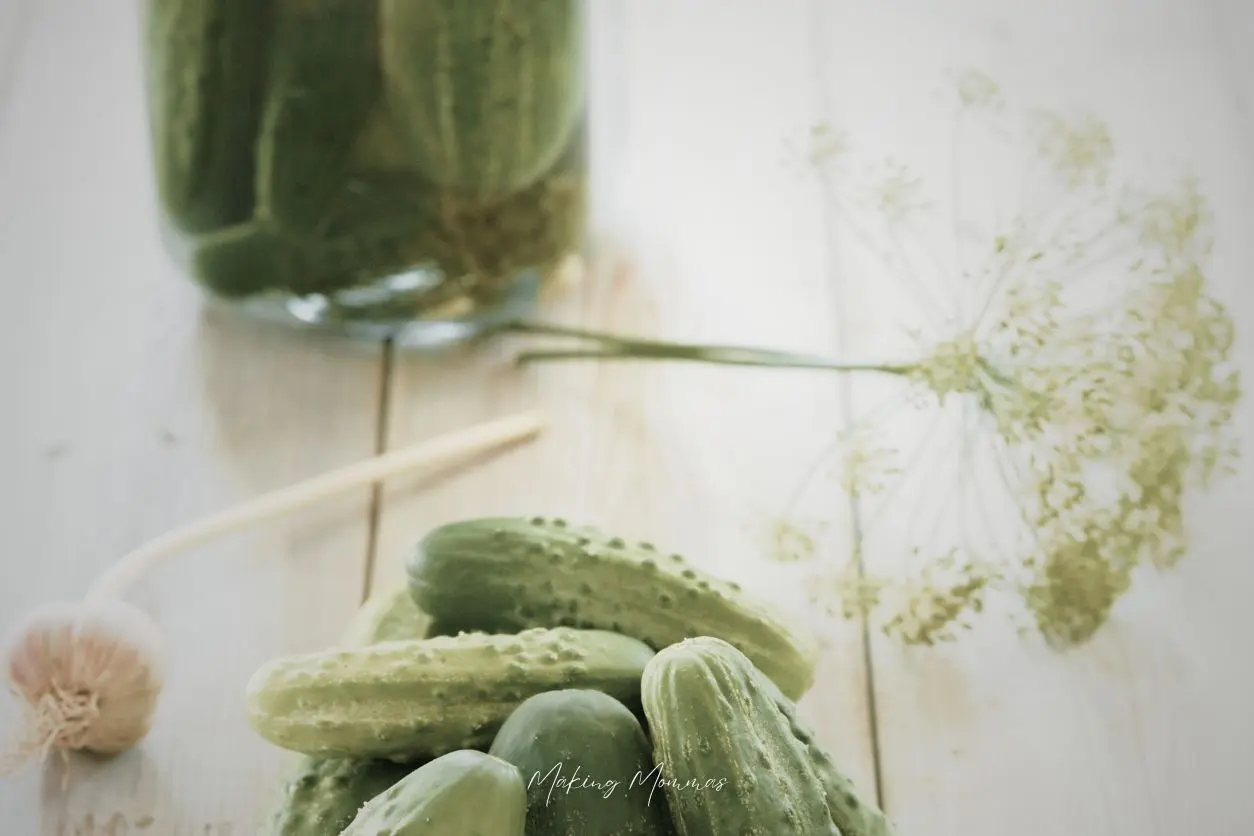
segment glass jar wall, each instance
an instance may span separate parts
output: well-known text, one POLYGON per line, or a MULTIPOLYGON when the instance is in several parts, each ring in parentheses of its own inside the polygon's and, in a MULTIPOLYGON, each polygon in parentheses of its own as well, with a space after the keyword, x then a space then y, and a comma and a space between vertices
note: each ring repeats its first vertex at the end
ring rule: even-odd
POLYGON ((154 167, 166 246, 188 275, 212 296, 262 317, 372 338, 390 337, 421 345, 471 335, 498 319, 516 316, 532 304, 546 281, 582 247, 586 214, 587 144, 584 0, 143 0, 144 56, 154 167))

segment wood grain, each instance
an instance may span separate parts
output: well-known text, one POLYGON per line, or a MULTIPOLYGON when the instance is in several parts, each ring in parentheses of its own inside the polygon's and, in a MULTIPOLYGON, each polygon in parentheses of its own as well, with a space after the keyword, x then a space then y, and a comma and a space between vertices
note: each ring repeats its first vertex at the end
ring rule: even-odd
MULTIPOLYGON (((6 630, 37 602, 77 599, 104 567, 128 550, 194 518, 374 452, 381 363, 377 352, 346 352, 206 314, 193 287, 167 263, 155 234, 134 16, 104 5, 46 1, 35 5, 0 124, 0 263, 5 301, 0 308, 4 409, 0 411, 0 460, 6 491, 0 518, 0 627, 6 630)), ((170 645, 168 681, 154 732, 141 746, 105 766, 74 758, 66 791, 58 764, 0 784, 1 829, 16 836, 97 836, 145 833, 194 836, 247 834, 273 792, 280 755, 248 728, 242 710, 243 689, 253 670, 273 655, 324 646, 336 636, 358 600, 367 544, 368 493, 363 490, 198 550, 157 569, 132 597, 162 624, 170 645)))

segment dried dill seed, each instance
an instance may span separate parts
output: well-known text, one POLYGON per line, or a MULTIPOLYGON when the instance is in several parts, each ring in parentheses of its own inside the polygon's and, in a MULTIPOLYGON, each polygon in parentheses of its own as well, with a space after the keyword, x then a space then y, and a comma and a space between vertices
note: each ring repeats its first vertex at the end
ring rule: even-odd
POLYGON ((815 553, 815 542, 813 536, 795 524, 782 520, 772 523, 770 551, 771 559, 776 562, 787 563, 809 560, 815 553))

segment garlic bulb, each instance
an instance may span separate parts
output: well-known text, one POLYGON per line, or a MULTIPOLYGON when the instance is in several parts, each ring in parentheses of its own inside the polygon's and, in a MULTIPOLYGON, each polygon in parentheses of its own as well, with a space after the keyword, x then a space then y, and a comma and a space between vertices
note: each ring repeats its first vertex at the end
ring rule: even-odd
POLYGON ((27 735, 16 752, 19 761, 54 750, 78 750, 110 756, 128 749, 148 734, 164 680, 162 659, 163 641, 159 628, 141 611, 119 600, 89 606, 66 604, 47 606, 28 616, 10 639, 7 648, 8 672, 12 688, 23 701, 28 714, 27 735))

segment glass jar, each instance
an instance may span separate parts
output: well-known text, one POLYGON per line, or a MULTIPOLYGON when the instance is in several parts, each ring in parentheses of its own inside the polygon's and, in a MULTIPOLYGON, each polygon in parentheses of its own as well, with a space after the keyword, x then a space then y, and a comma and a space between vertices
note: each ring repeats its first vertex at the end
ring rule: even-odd
POLYGON ((410 345, 440 344, 468 337, 531 308, 542 290, 582 248, 585 228, 587 167, 586 40, 584 0, 143 0, 144 60, 153 161, 164 243, 185 272, 214 298, 263 318, 370 338, 391 338, 410 345))

